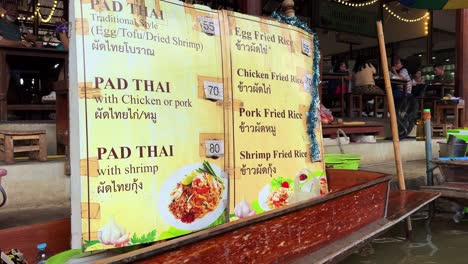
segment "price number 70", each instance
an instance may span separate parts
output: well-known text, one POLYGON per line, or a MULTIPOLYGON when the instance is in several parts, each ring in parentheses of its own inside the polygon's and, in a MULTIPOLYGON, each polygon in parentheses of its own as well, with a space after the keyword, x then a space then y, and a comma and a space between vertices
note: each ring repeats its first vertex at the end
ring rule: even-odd
POLYGON ((205 96, 207 99, 218 100, 223 100, 224 94, 223 83, 220 83, 208 81, 204 81, 204 84, 205 96))

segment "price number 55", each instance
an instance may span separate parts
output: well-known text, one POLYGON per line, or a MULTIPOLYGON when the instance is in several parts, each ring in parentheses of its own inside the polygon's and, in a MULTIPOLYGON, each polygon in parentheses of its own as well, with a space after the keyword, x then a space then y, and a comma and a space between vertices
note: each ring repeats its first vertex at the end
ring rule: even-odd
POLYGON ((205 17, 199 16, 198 19, 199 19, 201 28, 204 33, 211 35, 218 35, 217 32, 219 32, 218 27, 219 29, 219 25, 216 23, 217 21, 209 17, 205 17))
POLYGON ((302 53, 308 56, 311 56, 311 42, 305 39, 302 39, 302 53))

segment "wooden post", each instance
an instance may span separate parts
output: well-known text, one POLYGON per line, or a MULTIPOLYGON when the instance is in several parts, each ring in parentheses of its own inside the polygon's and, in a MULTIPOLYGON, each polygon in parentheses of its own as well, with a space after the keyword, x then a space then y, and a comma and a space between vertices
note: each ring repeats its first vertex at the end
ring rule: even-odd
POLYGON ((281 5, 284 13, 287 17, 291 17, 295 16, 294 5, 294 1, 292 0, 284 0, 281 5))
POLYGON ((428 32, 426 40, 426 64, 429 65, 433 64, 432 56, 433 38, 433 20, 432 11, 428 11, 430 12, 429 18, 431 18, 427 21, 428 23, 428 32))
MULTIPOLYGON (((460 9, 456 11, 456 54, 457 52, 456 61, 455 86, 456 95, 462 97, 468 103, 468 9, 460 9)), ((467 115, 465 116, 464 124, 468 124, 467 115)))
POLYGON ((241 13, 257 16, 262 16, 262 1, 260 0, 242 0, 238 1, 240 8, 241 13))
MULTIPOLYGON (((377 27, 379 46, 380 50, 381 64, 382 71, 384 79, 385 89, 387 95, 388 107, 390 115, 391 128, 393 141, 395 161, 396 165, 398 181, 400 190, 406 190, 405 181, 402 163, 400 152, 399 137, 394 100, 389 76, 387 56, 383 31, 382 22, 377 20, 377 27)), ((409 235, 412 229, 410 218, 408 216, 407 221, 407 232, 409 235)))

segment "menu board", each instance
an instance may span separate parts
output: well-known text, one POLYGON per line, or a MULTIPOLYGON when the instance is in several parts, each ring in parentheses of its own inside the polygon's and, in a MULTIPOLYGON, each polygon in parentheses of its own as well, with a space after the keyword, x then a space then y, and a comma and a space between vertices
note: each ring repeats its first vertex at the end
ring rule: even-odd
MULTIPOLYGON (((264 19, 235 13, 228 13, 231 60, 231 69, 233 108, 232 115, 233 165, 236 169, 232 178, 235 186, 233 200, 234 208, 231 212, 231 219, 253 215, 281 207, 295 201, 328 193, 323 162, 311 162, 310 143, 307 133, 307 116, 311 102, 313 51, 312 35, 294 27, 264 19)), ((317 130, 316 133, 319 138, 321 133, 317 130)))
POLYGON ((74 33, 77 62, 77 83, 70 88, 79 90, 77 98, 72 98, 71 106, 79 109, 79 162, 72 162, 72 166, 79 167, 81 183, 81 217, 72 219, 81 223, 83 249, 88 251, 128 246, 172 238, 280 207, 298 200, 326 193, 326 179, 322 161, 311 162, 306 121, 311 101, 313 49, 312 35, 280 23, 224 11, 214 11, 206 7, 187 5, 179 1, 115 1, 94 0, 75 2, 76 29, 74 33))

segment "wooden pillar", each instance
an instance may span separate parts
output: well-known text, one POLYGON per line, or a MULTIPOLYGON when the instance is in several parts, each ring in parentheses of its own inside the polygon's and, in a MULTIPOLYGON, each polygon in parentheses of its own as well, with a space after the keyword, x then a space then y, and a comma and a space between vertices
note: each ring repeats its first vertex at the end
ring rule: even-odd
POLYGON ((66 18, 67 21, 69 21, 69 1, 65 0, 62 1, 63 5, 63 18, 66 18))
POLYGON ((262 14, 262 0, 241 0, 239 4, 240 4, 240 9, 242 13, 257 16, 261 16, 262 14))
MULTIPOLYGON (((468 103, 468 9, 458 9, 456 15, 456 55, 456 62, 455 85, 455 95, 463 98, 468 103)), ((468 120, 466 119, 467 115, 465 117, 465 124, 468 124, 468 120)))
POLYGON ((285 16, 290 17, 295 16, 294 5, 294 1, 292 0, 284 0, 281 5, 282 7, 283 12, 285 16))

